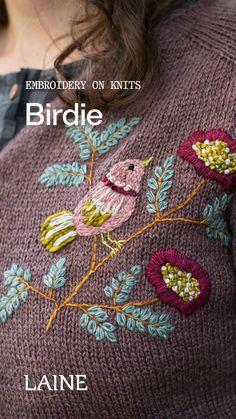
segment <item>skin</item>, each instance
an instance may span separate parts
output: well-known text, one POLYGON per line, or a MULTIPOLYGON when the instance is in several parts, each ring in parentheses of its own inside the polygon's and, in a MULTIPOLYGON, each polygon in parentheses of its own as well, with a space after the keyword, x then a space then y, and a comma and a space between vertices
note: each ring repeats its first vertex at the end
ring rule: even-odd
MULTIPOLYGON (((77 0, 6 0, 6 4, 9 20, 9 25, 5 28, 0 28, 0 74, 18 71, 22 68, 26 67, 31 68, 52 68, 54 60, 58 55, 71 41, 70 31, 72 22, 75 16, 79 18, 83 17, 83 8, 81 3, 77 0), (58 41, 58 37, 64 37, 58 41)), ((77 51, 70 56, 66 62, 70 62, 82 58, 77 51)))

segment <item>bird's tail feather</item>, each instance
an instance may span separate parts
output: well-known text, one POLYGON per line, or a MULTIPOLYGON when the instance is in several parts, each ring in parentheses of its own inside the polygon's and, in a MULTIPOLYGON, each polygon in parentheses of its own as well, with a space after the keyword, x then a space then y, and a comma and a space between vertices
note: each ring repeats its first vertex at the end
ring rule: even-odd
POLYGON ((43 245, 51 252, 55 252, 61 249, 76 238, 77 234, 74 223, 73 218, 73 213, 69 211, 63 211, 52 215, 46 218, 41 228, 41 236, 40 240, 43 245))

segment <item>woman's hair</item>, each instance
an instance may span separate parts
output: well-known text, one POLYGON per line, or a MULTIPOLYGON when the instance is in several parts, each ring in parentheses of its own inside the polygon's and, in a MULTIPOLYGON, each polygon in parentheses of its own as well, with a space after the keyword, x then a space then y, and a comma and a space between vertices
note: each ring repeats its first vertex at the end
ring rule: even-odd
MULTIPOLYGON (((96 67, 96 81, 101 69, 105 68, 107 82, 112 80, 125 81, 141 81, 142 89, 113 89, 96 90, 96 95, 89 86, 85 91, 77 92, 75 98, 75 92, 63 91, 60 95, 64 102, 69 105, 76 101, 86 102, 90 106, 96 106, 101 108, 126 106, 132 103, 151 81, 153 72, 157 71, 156 46, 153 41, 153 29, 163 12, 180 3, 180 0, 78 0, 78 9, 82 1, 85 11, 83 18, 79 20, 76 16, 71 26, 72 42, 56 59, 54 65, 59 79, 65 80, 63 73, 63 63, 73 51, 78 50, 87 58, 89 63, 87 67, 86 76, 91 81, 94 76, 94 71, 96 67)), ((0 24, 7 24, 7 17, 4 0, 0 0, 0 24)))
MULTIPOLYGON (((153 30, 161 16, 170 8, 180 3, 180 0, 83 0, 85 7, 85 15, 83 19, 75 19, 72 25, 72 35, 73 41, 58 57, 55 61, 55 67, 60 78, 64 80, 62 66, 66 57, 76 49, 84 53, 85 57, 89 59, 90 64, 85 78, 91 80, 96 72, 96 77, 101 74, 100 69, 106 69, 105 77, 108 85, 110 80, 125 81, 140 81, 143 89, 114 89, 96 90, 96 94, 89 86, 86 91, 80 90, 77 100, 85 102, 89 105, 102 108, 113 107, 122 107, 130 105, 150 83, 152 79, 153 72, 157 70, 157 49, 154 43, 153 30), (78 36, 81 27, 88 28, 82 35, 78 36), (97 72, 92 71, 95 66, 97 72)), ((69 105, 76 100, 68 92, 63 92, 60 97, 69 105)))

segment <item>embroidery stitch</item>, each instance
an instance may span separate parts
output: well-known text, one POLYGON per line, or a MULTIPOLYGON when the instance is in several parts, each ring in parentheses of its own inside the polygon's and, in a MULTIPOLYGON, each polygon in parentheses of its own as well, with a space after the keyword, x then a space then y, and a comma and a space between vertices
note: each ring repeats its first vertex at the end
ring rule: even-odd
POLYGON ((231 236, 228 225, 226 221, 225 216, 227 210, 233 196, 232 194, 228 196, 225 192, 221 198, 216 197, 212 205, 211 204, 207 204, 204 210, 203 216, 206 227, 207 225, 206 232, 207 237, 222 240, 225 245, 228 246, 231 240, 231 236))
MULTIPOLYGON (((114 277, 111 284, 104 289, 104 293, 113 300, 113 305, 85 304, 69 304, 66 306, 80 309, 83 313, 80 319, 79 323, 82 328, 86 328, 90 334, 94 335, 97 341, 105 339, 111 342, 117 342, 116 330, 120 327, 125 327, 130 331, 136 330, 142 333, 147 331, 150 336, 166 339, 175 330, 169 320, 169 316, 166 314, 159 315, 147 307, 155 303, 158 299, 137 302, 133 301, 128 302, 131 292, 137 283, 141 270, 141 266, 135 266, 131 268, 129 273, 121 272, 116 280, 114 277), (116 313, 116 324, 113 324, 110 318, 110 313, 116 313)), ((4 273, 5 278, 4 285, 11 287, 5 296, 2 296, 0 300, 0 321, 5 324, 10 316, 20 308, 20 299, 24 302, 27 300, 29 292, 35 293, 42 298, 54 303, 57 308, 59 304, 58 300, 53 295, 53 291, 57 290, 65 285, 67 281, 66 275, 65 258, 61 258, 56 263, 51 265, 49 271, 43 278, 43 283, 50 289, 49 294, 45 294, 30 284, 31 277, 31 273, 29 269, 25 270, 14 263, 10 270, 4 273)))
POLYGON ((77 162, 70 164, 65 164, 61 166, 58 164, 53 165, 46 169, 39 178, 39 182, 46 185, 46 186, 50 187, 58 185, 65 186, 79 186, 83 183, 85 179, 88 179, 87 175, 87 166, 83 165, 79 166, 77 162))
POLYGON ((209 131, 197 131, 188 138, 186 142, 179 147, 178 151, 179 155, 193 164, 197 173, 203 176, 203 177, 212 179, 218 182, 226 188, 230 189, 236 185, 236 142, 226 131, 218 129, 214 129, 209 131))
MULTIPOLYGON (((119 182, 123 187, 115 185, 116 188, 112 187, 110 181, 101 181, 93 188, 88 193, 80 202, 73 214, 66 211, 49 216, 44 222, 41 229, 42 233, 41 240, 42 244, 51 252, 58 251, 68 243, 76 238, 76 236, 88 236, 111 232, 129 219, 133 212, 136 204, 137 191, 139 191, 143 176, 145 167, 153 160, 151 159, 142 161, 136 160, 128 160, 115 164, 107 175, 107 179, 109 178, 116 179, 116 183, 119 182), (131 193, 135 191, 135 194, 131 193)), ((120 241, 110 240, 109 235, 107 240, 103 236, 102 241, 105 246, 111 249, 111 245, 107 241, 115 244, 113 251, 114 254, 122 245, 120 241)))
MULTIPOLYGON (((84 276, 75 286, 71 294, 66 297, 64 301, 60 302, 53 296, 54 288, 60 288, 65 280, 65 276, 63 273, 56 282, 52 282, 53 272, 58 268, 63 270, 64 262, 61 261, 61 268, 57 263, 44 279, 50 288, 49 294, 45 294, 28 283, 24 276, 16 279, 20 281, 19 286, 24 287, 24 291, 30 291, 34 293, 39 297, 49 302, 54 305, 54 310, 51 315, 46 327, 46 332, 50 329, 59 312, 63 309, 68 308, 78 308, 91 317, 97 312, 102 319, 106 317, 102 310, 110 310, 117 313, 116 319, 120 326, 125 325, 125 316, 131 318, 136 322, 135 326, 140 332, 144 330, 145 326, 151 326, 148 330, 150 335, 161 335, 161 329, 156 333, 157 323, 152 323, 154 314, 149 309, 145 308, 135 312, 135 317, 133 311, 139 307, 148 306, 157 302, 158 298, 151 299, 146 301, 124 303, 119 305, 113 301, 113 305, 74 303, 72 301, 91 277, 113 257, 115 253, 121 250, 131 242, 159 224, 166 222, 182 222, 213 229, 215 237, 222 239, 222 222, 224 211, 226 207, 225 201, 230 200, 227 194, 227 199, 222 197, 219 206, 220 211, 216 217, 217 197, 213 205, 213 210, 210 210, 211 204, 205 210, 203 219, 199 220, 181 217, 176 217, 175 214, 185 208, 195 197, 200 191, 205 181, 202 177, 196 186, 187 197, 174 208, 168 209, 168 197, 167 193, 170 192, 174 171, 172 167, 174 157, 170 156, 165 161, 162 168, 158 166, 155 170, 155 178, 149 180, 148 182, 150 189, 147 194, 149 204, 154 204, 153 207, 147 206, 148 211, 154 218, 147 224, 136 231, 124 240, 112 240, 108 232, 106 240, 101 233, 102 241, 110 251, 101 259, 97 261, 98 254, 97 249, 98 238, 96 234, 93 234, 93 239, 91 263, 90 268, 84 276), (145 316, 147 316, 146 323, 141 324, 145 316), (115 244, 115 250, 112 244, 115 244), (95 307, 96 310, 90 310, 95 307), (101 311, 97 311, 98 307, 101 311), (218 220, 222 217, 221 221, 218 220)), ((82 159, 86 160, 90 159, 89 168, 86 164, 86 176, 83 177, 88 181, 90 193, 92 190, 93 176, 93 172, 96 154, 100 146, 109 138, 112 140, 110 145, 103 149, 100 149, 99 154, 103 152, 107 152, 110 146, 114 145, 119 139, 118 123, 109 127, 109 133, 103 134, 92 131, 93 127, 82 129, 81 127, 73 128, 73 137, 79 145, 82 159), (86 152, 84 152, 85 142, 86 142, 86 152), (112 138, 113 133, 117 138, 112 138)), ((50 240, 50 235, 55 234, 54 241, 54 246, 58 246, 57 250, 61 248, 61 242, 65 243, 73 240, 76 234, 74 223, 74 215, 69 211, 63 211, 52 216, 48 217, 42 230, 42 238, 45 233, 44 240, 50 240), (61 225, 65 229, 61 235, 61 225)), ((86 202, 81 210, 86 221, 84 225, 85 229, 87 224, 103 224, 108 218, 109 212, 104 211, 99 200, 92 204, 92 200, 86 202)), ((120 192, 128 191, 132 189, 130 184, 127 185, 122 182, 117 185, 117 178, 111 178, 109 174, 109 181, 115 184, 116 187, 121 188, 120 192)), ((105 337, 105 332, 113 333, 116 329, 110 330, 98 330, 96 338, 99 340, 105 337)), ((181 278, 186 276, 189 272, 186 266, 183 266, 181 270, 181 278)), ((127 328, 134 329, 134 323, 127 319, 127 328)), ((5 295, 0 302, 0 309, 6 302, 5 295)), ((196 296, 195 300, 201 303, 202 291, 200 295, 196 296)), ((129 170, 133 173, 134 167, 133 160, 129 170)), ((178 265, 169 262, 173 269, 178 265)), ((44 183, 49 186, 50 182, 48 178, 44 183)), ((93 323, 90 329, 95 333, 93 323)), ((5 313, 1 321, 6 321, 5 313)), ((199 280, 199 277, 195 274, 194 279, 199 280)), ((127 132, 132 129, 131 126, 127 128, 127 132)), ((164 313, 159 318, 165 318, 164 313)), ((184 303, 191 304, 191 300, 184 303)), ((109 340, 113 340, 112 333, 109 340)), ((125 129, 122 133, 121 138, 124 134, 125 129)), ((209 238, 210 233, 206 231, 209 238)), ((124 127, 123 119, 121 124, 124 127)), ((15 264, 15 269, 19 269, 15 264)), ((14 304, 18 307, 18 302, 14 304)), ((179 293, 183 292, 180 288, 179 293)), ((60 183, 54 182, 55 185, 60 183)), ((70 182, 66 182, 68 186, 70 182)), ((45 241, 44 245, 48 245, 45 241)))
POLYGON ((149 282, 155 287, 158 297, 165 303, 175 307, 186 315, 190 315, 197 309, 208 301, 211 289, 211 283, 209 277, 197 263, 174 249, 169 249, 165 251, 156 251, 151 257, 146 272, 149 282))
POLYGON ((159 217, 163 211, 168 208, 168 197, 167 195, 172 186, 172 179, 174 174, 174 170, 172 168, 174 157, 170 156, 164 161, 163 168, 157 165, 154 171, 156 178, 152 178, 148 179, 148 185, 152 190, 147 191, 147 196, 149 204, 147 206, 147 210, 152 214, 158 214, 159 217), (153 189, 156 193, 156 197, 152 191, 153 189))
POLYGON ((100 155, 107 153, 113 146, 117 145, 119 141, 123 139, 129 134, 130 134, 134 127, 139 123, 140 119, 138 118, 133 118, 129 120, 122 118, 117 121, 110 124, 107 129, 101 132, 94 129, 94 127, 87 123, 84 127, 82 126, 70 127, 67 132, 68 136, 73 139, 80 149, 80 158, 85 161, 91 158, 94 150, 100 155))

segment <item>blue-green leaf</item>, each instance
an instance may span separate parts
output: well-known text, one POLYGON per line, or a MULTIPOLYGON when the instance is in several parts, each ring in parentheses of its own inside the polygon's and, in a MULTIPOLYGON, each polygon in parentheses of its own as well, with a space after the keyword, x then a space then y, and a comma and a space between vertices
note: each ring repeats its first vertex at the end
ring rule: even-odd
POLYGON ((158 190, 158 186, 157 182, 154 178, 150 178, 149 180, 148 178, 148 186, 152 189, 156 191, 158 190))
POLYGON ((108 152, 113 146, 117 145, 119 141, 126 137, 134 128, 139 122, 139 118, 133 118, 129 120, 122 118, 117 121, 110 124, 107 129, 101 132, 99 138, 97 135, 94 142, 93 140, 93 145, 98 153, 100 155, 108 152))
POLYGON ((88 315, 84 313, 81 317, 80 320, 80 326, 83 328, 87 327, 89 319, 89 316, 88 315))
POLYGON ((64 266, 66 259, 64 258, 60 258, 57 262, 56 264, 52 264, 48 273, 48 274, 43 277, 44 282, 49 288, 56 289, 61 287, 64 286, 67 280, 65 275, 66 273, 66 267, 64 266))
POLYGON ((87 329, 90 334, 94 335, 97 341, 101 340, 106 339, 110 341, 115 342, 117 339, 115 335, 116 326, 107 321, 109 316, 107 310, 104 309, 98 306, 93 306, 88 309, 87 313, 83 314, 80 319, 80 326, 87 329))
POLYGON ((148 204, 147 207, 148 212, 152 214, 156 214, 157 210, 156 212, 156 208, 154 204, 148 204))
POLYGON ((76 162, 70 164, 66 164, 62 165, 56 164, 45 169, 39 179, 39 182, 49 187, 58 185, 63 186, 80 186, 84 181, 86 177, 87 169, 87 165, 80 165, 76 162))
POLYGON ((137 284, 139 275, 141 271, 141 267, 137 265, 138 266, 133 266, 128 273, 122 272, 119 273, 117 278, 112 278, 111 283, 111 284, 106 286, 104 289, 104 293, 110 298, 115 298, 116 303, 123 303, 127 302, 132 291, 136 284, 137 284))
POLYGON ((220 198, 218 197, 215 198, 212 204, 206 204, 203 214, 203 218, 206 226, 206 234, 208 238, 220 239, 226 247, 230 244, 231 238, 230 230, 226 220, 226 215, 229 204, 233 196, 225 193, 220 198))
POLYGON ((118 312, 116 315, 116 320, 119 326, 124 327, 126 323, 126 318, 125 314, 121 313, 118 312))
POLYGON ((174 328, 170 322, 168 314, 162 314, 160 315, 152 310, 148 307, 144 308, 136 307, 132 305, 127 305, 121 310, 123 311, 116 314, 116 320, 118 325, 122 327, 126 327, 130 331, 136 330, 141 333, 147 332, 151 336, 155 337, 159 337, 165 339, 174 331, 174 328))
POLYGON ((26 289, 26 284, 22 282, 23 280, 29 282, 31 278, 31 274, 29 269, 25 270, 21 267, 19 267, 15 264, 13 264, 10 270, 4 271, 4 284, 9 287, 7 293, 0 298, 0 322, 5 323, 13 313, 17 311, 20 307, 21 302, 25 302, 28 297, 28 292, 26 289))
POLYGON ((152 214, 156 214, 157 212, 161 213, 168 208, 168 192, 172 186, 172 179, 174 175, 174 170, 172 169, 172 165, 174 160, 173 156, 169 156, 164 162, 163 167, 157 166, 155 167, 154 172, 156 178, 152 178, 148 179, 148 185, 151 189, 155 191, 155 195, 150 189, 147 193, 148 203, 147 208, 148 212, 152 214))

